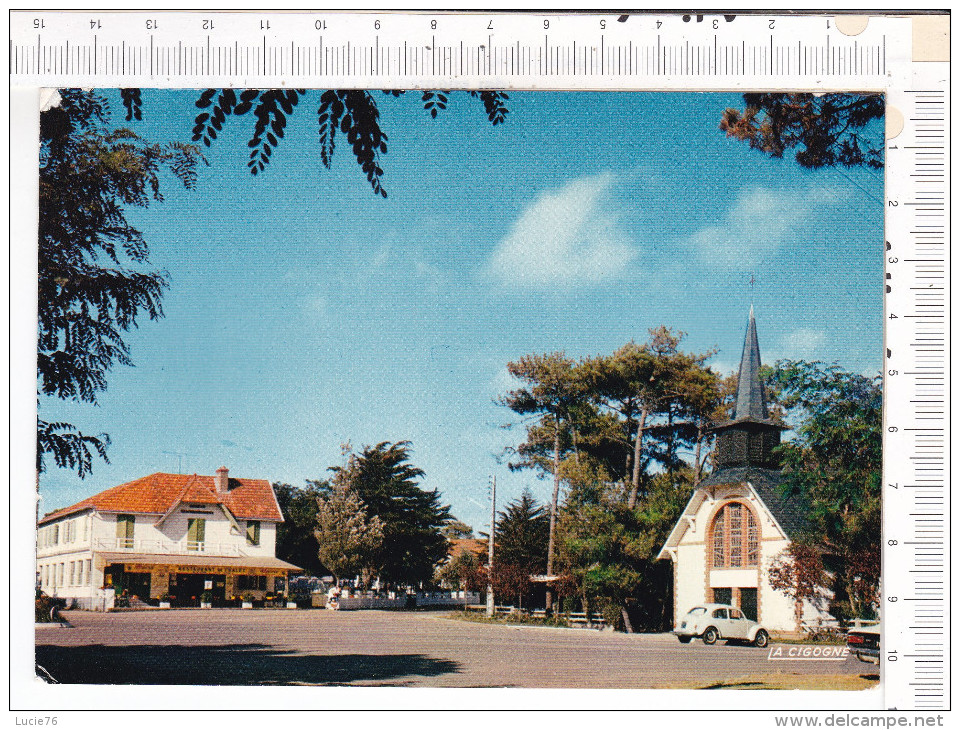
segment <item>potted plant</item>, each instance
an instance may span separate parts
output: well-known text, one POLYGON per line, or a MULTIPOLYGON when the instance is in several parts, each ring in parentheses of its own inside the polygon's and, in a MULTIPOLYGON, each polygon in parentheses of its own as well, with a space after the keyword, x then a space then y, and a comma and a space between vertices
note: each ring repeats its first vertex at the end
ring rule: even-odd
POLYGON ((200 599, 200 608, 212 608, 212 599, 213 601, 212 591, 206 590, 201 594, 200 599))
POLYGON ((250 593, 244 593, 241 599, 241 608, 248 609, 252 609, 253 607, 254 596, 250 593))
POLYGON ((286 599, 285 605, 287 609, 295 609, 299 607, 296 601, 293 596, 287 596, 286 599))
POLYGON ((169 609, 171 606, 171 602, 172 596, 167 592, 166 592, 160 596, 159 603, 159 607, 162 609, 169 609))

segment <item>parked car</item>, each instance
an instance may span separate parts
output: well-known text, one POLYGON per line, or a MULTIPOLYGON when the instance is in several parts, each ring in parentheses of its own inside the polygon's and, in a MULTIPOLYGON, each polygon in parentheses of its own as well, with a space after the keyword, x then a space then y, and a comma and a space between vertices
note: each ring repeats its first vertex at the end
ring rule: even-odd
POLYGON ((869 663, 880 664, 880 625, 871 625, 873 626, 855 627, 850 628, 847 633, 847 646, 852 654, 861 661, 869 663))
POLYGON ((730 605, 710 603, 695 607, 686 614, 673 632, 681 643, 688 643, 694 638, 701 638, 704 643, 710 645, 714 644, 719 640, 747 642, 759 647, 766 647, 769 642, 769 633, 758 623, 746 617, 740 609, 730 605))

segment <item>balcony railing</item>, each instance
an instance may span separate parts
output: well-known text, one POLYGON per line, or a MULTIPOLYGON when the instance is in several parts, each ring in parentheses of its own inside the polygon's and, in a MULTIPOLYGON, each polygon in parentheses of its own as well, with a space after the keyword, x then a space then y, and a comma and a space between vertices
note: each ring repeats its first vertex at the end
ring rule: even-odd
POLYGON ((185 540, 178 541, 158 540, 136 540, 128 538, 98 538, 94 543, 94 550, 133 552, 156 554, 184 555, 197 554, 224 556, 240 556, 244 554, 238 545, 231 543, 215 543, 185 540))

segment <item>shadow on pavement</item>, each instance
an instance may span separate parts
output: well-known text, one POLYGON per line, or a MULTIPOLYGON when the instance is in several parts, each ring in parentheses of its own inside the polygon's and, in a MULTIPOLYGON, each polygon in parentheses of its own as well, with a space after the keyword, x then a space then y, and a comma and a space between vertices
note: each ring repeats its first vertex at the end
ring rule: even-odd
POLYGON ((264 644, 239 644, 218 646, 147 645, 121 646, 88 645, 76 647, 36 646, 37 675, 46 681, 67 684, 133 684, 226 685, 302 684, 335 685, 363 682, 403 684, 410 679, 460 672, 460 665, 454 661, 434 658, 419 654, 366 655, 362 654, 328 655, 304 655, 292 650, 279 650, 264 644))

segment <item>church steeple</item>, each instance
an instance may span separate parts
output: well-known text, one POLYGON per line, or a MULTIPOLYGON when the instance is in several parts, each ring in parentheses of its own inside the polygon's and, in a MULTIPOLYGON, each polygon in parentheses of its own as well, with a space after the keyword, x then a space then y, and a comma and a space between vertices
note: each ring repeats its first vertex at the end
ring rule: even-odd
POLYGON ((748 326, 745 338, 739 371, 737 396, 734 417, 734 421, 749 418, 766 421, 769 417, 762 385, 759 375, 759 370, 761 365, 754 310, 751 304, 748 326))
POLYGON ((734 467, 756 466, 776 469, 778 461, 772 451, 780 443, 780 432, 785 428, 770 420, 763 387, 759 373, 761 362, 754 311, 752 304, 745 336, 738 378, 737 393, 733 419, 715 426, 716 441, 715 465, 717 470, 734 467))

